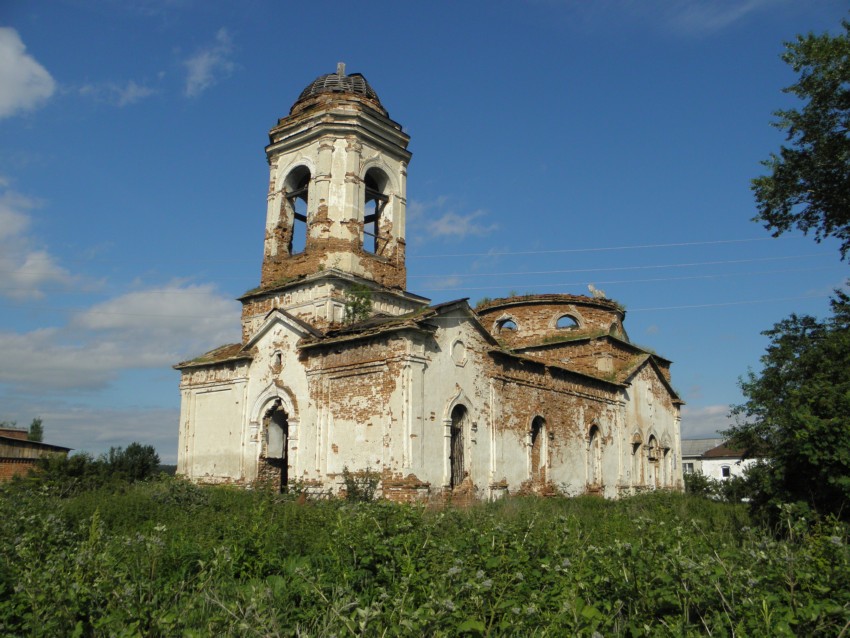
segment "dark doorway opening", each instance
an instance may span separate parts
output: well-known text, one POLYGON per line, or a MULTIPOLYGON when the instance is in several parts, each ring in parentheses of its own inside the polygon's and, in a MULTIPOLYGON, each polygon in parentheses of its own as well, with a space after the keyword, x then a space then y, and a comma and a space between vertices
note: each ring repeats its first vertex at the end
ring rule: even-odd
POLYGON ((465 447, 465 433, 467 417, 467 412, 465 406, 459 405, 452 410, 451 417, 450 472, 450 487, 453 489, 459 486, 463 481, 465 477, 464 457, 465 447))
POLYGON ((264 478, 270 487, 278 491, 285 491, 288 484, 288 416, 278 399, 266 413, 263 422, 263 429, 265 434, 264 451, 261 460, 265 460, 266 467, 261 469, 266 474, 264 478))

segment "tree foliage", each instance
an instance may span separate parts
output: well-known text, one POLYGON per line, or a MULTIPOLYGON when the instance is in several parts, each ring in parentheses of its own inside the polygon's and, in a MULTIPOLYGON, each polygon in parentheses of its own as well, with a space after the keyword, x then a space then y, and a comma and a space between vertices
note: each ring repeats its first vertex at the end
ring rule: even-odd
POLYGON ((798 36, 795 41, 786 43, 786 50, 782 57, 799 75, 797 83, 783 90, 803 100, 803 107, 777 111, 775 126, 786 133, 789 144, 764 162, 770 173, 753 180, 752 186, 760 213, 753 220, 761 223, 776 236, 795 227, 806 233, 811 231, 817 241, 832 236, 840 240, 842 260, 850 253, 850 22, 842 21, 844 33, 834 36, 827 34, 798 36))
POLYGON ((133 442, 124 449, 120 447, 112 447, 105 459, 111 473, 130 482, 142 481, 154 475, 157 469, 160 460, 153 446, 149 445, 143 445, 137 442, 133 442))
POLYGON ((114 446, 107 454, 103 454, 96 458, 86 451, 67 456, 60 454, 49 455, 40 459, 34 472, 23 481, 44 487, 48 492, 65 497, 111 485, 127 484, 143 481, 153 477, 158 473, 159 458, 153 447, 135 442, 128 445, 126 449, 114 446))
POLYGON ((42 442, 44 437, 43 419, 37 417, 32 419, 28 432, 28 440, 38 442, 42 442))
POLYGON ((737 424, 725 432, 732 446, 746 449, 749 455, 763 457, 766 461, 749 472, 756 506, 763 507, 785 502, 802 502, 822 513, 833 513, 850 521, 850 296, 838 290, 831 302, 832 316, 822 321, 809 316, 793 315, 763 333, 771 340, 761 360, 763 368, 759 375, 751 371, 740 383, 746 402, 732 409, 737 424))

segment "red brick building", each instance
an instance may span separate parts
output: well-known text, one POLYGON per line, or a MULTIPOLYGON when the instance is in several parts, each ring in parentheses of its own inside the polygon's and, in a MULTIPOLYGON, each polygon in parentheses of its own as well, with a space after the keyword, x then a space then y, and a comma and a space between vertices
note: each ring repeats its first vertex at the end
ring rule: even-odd
POLYGON ((14 476, 25 475, 31 467, 35 465, 38 459, 51 454, 59 454, 66 456, 71 449, 64 447, 28 440, 28 433, 27 429, 9 428, 0 428, 0 482, 11 480, 14 476))

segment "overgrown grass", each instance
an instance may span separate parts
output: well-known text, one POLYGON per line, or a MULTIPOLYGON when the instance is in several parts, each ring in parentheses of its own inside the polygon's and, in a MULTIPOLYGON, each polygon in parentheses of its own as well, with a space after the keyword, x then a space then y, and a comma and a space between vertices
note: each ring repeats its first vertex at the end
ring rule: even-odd
POLYGON ((62 636, 67 635, 453 636, 462 635, 538 636, 589 635, 839 635, 850 623, 850 567, 846 531, 837 525, 810 525, 792 520, 783 539, 750 525, 746 509, 687 495, 653 493, 613 503, 595 498, 558 499, 517 498, 461 509, 334 501, 300 503, 284 496, 222 488, 199 488, 176 478, 115 488, 111 487, 63 499, 28 489, 7 489, 0 500, 0 635, 62 636))

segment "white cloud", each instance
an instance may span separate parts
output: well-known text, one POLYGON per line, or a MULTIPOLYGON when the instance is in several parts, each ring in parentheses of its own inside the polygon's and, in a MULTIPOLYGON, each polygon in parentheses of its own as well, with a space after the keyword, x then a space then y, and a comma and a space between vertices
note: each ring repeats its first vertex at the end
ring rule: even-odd
POLYGON ((433 201, 429 202, 412 201, 408 207, 408 223, 414 230, 407 235, 415 237, 421 237, 425 236, 438 239, 460 240, 470 236, 485 236, 498 229, 498 224, 485 221, 488 214, 485 210, 478 210, 468 213, 458 213, 448 197, 441 197, 433 201))
POLYGON ((122 107, 136 103, 156 93, 156 90, 143 84, 130 80, 123 84, 114 83, 112 82, 100 84, 88 84, 79 88, 79 93, 84 96, 90 97, 97 101, 109 103, 115 106, 122 107))
POLYGON ((706 0, 690 0, 666 5, 666 24, 677 32, 687 35, 698 35, 716 32, 731 26, 752 14, 778 4, 776 0, 742 0, 728 1, 706 0))
POLYGON ((17 421, 18 427, 26 427, 35 416, 43 419, 45 431, 45 442, 72 448, 77 452, 88 451, 96 456, 118 446, 124 447, 135 441, 155 447, 162 463, 176 464, 179 409, 166 407, 126 408, 96 407, 43 396, 26 396, 2 395, 2 410, 0 420, 17 421))
MULTIPOLYGON (((648 29, 662 30, 683 37, 702 37, 723 31, 767 11, 795 9, 806 4, 789 0, 677 0, 673 3, 669 0, 599 0, 593 2, 577 2, 573 0, 554 0, 556 5, 562 7, 569 27, 585 33, 616 28, 641 31, 648 29)), ((549 2, 553 0, 536 0, 540 2, 549 2)))
POLYGON ((25 392, 49 390, 90 390, 104 388, 124 370, 167 367, 181 360, 221 345, 239 340, 239 304, 217 293, 211 285, 188 285, 173 283, 161 289, 135 291, 95 305, 75 316, 66 326, 40 329, 25 333, 0 332, 0 350, 5 363, 0 369, 0 383, 10 384, 25 392))
POLYGON ((196 97, 218 82, 220 78, 229 76, 236 67, 230 58, 233 49, 231 38, 226 29, 222 28, 217 33, 213 44, 198 51, 184 62, 187 69, 187 77, 185 87, 185 95, 189 97, 196 97))
POLYGON ((46 250, 34 247, 32 238, 27 234, 30 224, 30 211, 38 207, 38 201, 5 188, 9 181, 3 179, 0 183, 0 240, 0 295, 16 299, 39 298, 45 296, 41 288, 50 284, 66 285, 72 281, 70 274, 57 264, 55 260, 46 250))
POLYGON ((123 341, 139 339, 156 344, 144 343, 138 361, 157 353, 164 363, 176 363, 175 357, 198 354, 210 348, 239 339, 240 310, 238 302, 217 293, 212 285, 186 284, 175 282, 163 288, 135 291, 95 305, 73 319, 71 325, 75 328, 118 337, 123 341))
POLYGON ((0 27, 0 119, 11 116, 20 111, 26 111, 36 108, 51 96, 56 89, 56 83, 44 67, 26 52, 26 48, 17 31, 8 27, 0 27))
POLYGON ((719 437, 719 432, 728 428, 733 425, 733 421, 729 418, 730 406, 726 405, 712 405, 700 407, 692 407, 687 405, 682 407, 681 418, 681 438, 710 438, 719 437))

